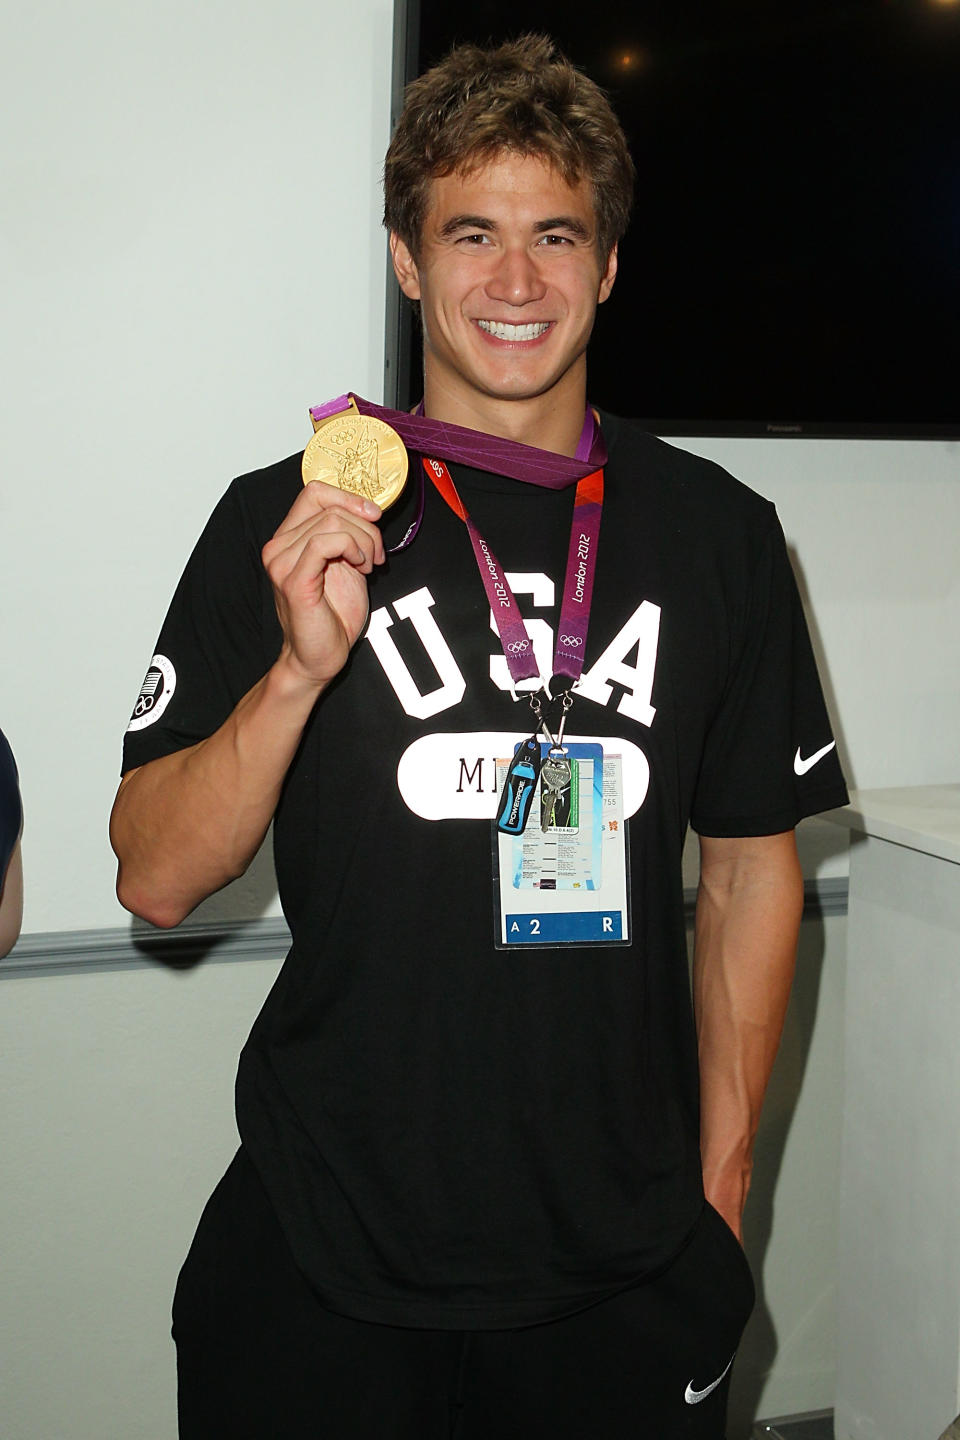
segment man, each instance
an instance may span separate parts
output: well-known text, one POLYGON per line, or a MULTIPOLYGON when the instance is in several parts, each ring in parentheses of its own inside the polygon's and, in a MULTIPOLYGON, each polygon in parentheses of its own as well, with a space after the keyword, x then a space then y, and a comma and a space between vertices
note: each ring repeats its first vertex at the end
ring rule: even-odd
MULTIPOLYGON (((739 1238, 756 1122, 787 1003, 803 894, 792 831, 798 818, 846 798, 798 599, 773 508, 712 466, 586 407, 586 350, 596 307, 611 294, 633 177, 622 133, 602 94, 537 37, 488 52, 462 47, 412 86, 385 164, 386 218, 397 281, 422 314, 425 359, 423 416, 403 418, 422 495, 421 523, 320 482, 302 486, 300 456, 235 482, 216 510, 179 586, 130 729, 112 827, 122 903, 160 925, 175 925, 205 896, 244 871, 274 818, 277 875, 294 945, 242 1054, 236 1096, 242 1147, 205 1211, 174 1301, 183 1437, 629 1437, 722 1437, 730 1364, 754 1297, 739 1238), (693 1013, 686 964, 680 857, 688 819, 701 833, 693 1013)), ((380 443, 367 431, 348 451, 352 470, 380 443)))

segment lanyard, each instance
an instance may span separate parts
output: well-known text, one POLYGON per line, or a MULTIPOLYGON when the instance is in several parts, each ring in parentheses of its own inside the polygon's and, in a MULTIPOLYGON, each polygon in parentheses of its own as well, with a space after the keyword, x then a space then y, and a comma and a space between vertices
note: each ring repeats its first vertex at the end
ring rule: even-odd
MULTIPOLYGON (((603 469, 598 469, 577 482, 559 622, 554 645, 553 673, 575 683, 583 671, 603 500, 603 469)), ((514 687, 522 681, 540 678, 549 697, 549 677, 540 677, 532 642, 500 564, 472 521, 455 488, 450 472, 443 461, 423 458, 423 467, 442 497, 458 517, 465 523, 514 687)))
POLYGON ((409 449, 420 455, 439 455, 445 460, 500 474, 551 489, 563 489, 604 466, 607 459, 607 452, 601 431, 590 408, 586 409, 584 426, 575 456, 569 457, 425 416, 420 405, 412 414, 375 405, 354 394, 348 394, 311 408, 310 414, 315 425, 327 416, 346 410, 352 402, 361 415, 371 415, 391 425, 409 449))

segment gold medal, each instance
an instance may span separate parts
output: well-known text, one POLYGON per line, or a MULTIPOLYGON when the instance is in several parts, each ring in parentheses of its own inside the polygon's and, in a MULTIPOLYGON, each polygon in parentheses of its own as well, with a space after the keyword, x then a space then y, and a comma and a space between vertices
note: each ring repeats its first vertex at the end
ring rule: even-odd
POLYGON ((361 415, 351 396, 349 408, 315 423, 315 432, 303 453, 302 472, 304 485, 317 480, 372 500, 384 511, 397 500, 404 487, 408 470, 407 452, 399 435, 386 423, 373 416, 361 415))

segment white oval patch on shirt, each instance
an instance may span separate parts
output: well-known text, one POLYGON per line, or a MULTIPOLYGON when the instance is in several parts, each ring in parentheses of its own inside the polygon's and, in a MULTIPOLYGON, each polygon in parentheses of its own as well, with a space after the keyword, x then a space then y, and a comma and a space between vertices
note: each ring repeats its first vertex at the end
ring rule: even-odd
POLYGON ((172 661, 160 654, 154 654, 143 683, 128 726, 128 732, 141 730, 159 719, 168 705, 176 687, 176 673, 172 661))
MULTIPOLYGON (((496 761, 512 758, 515 746, 528 736, 514 732, 429 733, 413 742, 400 758, 397 773, 398 789, 409 810, 426 820, 459 819, 495 820, 497 804, 496 761)), ((625 818, 638 811, 646 796, 650 776, 648 760, 638 746, 620 737, 566 735, 565 742, 601 744, 605 754, 622 756, 622 777, 625 818)))

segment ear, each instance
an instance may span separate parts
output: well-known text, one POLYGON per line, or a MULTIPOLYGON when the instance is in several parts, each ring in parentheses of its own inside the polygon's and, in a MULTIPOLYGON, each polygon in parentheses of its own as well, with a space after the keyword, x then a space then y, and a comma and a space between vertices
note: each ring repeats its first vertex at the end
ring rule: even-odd
POLYGON ((419 300, 421 292, 417 266, 413 256, 407 245, 395 231, 391 231, 389 239, 390 252, 394 271, 402 291, 410 300, 419 300))
POLYGON ((617 273, 618 259, 617 245, 615 243, 610 252, 600 279, 598 298, 598 303, 602 303, 610 296, 617 273))

